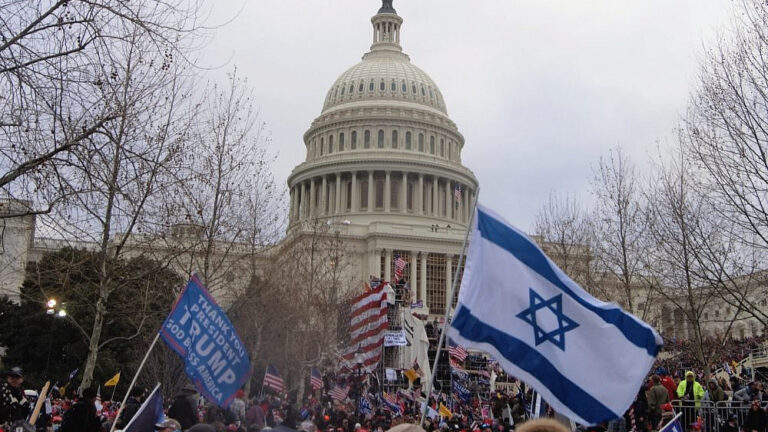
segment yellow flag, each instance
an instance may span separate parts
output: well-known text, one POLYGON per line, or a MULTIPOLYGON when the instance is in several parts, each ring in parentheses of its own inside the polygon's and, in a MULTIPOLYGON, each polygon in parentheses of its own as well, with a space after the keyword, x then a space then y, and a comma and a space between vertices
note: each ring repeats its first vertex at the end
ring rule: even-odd
POLYGON ((119 372, 104 384, 105 387, 115 386, 118 384, 120 377, 120 372, 119 372))
POLYGON ((410 382, 411 382, 415 381, 418 377, 419 376, 417 372, 413 369, 409 369, 404 372, 403 373, 410 382))
POLYGON ((448 419, 452 418, 453 415, 451 411, 442 403, 440 403, 439 406, 439 415, 443 417, 447 417, 448 419))

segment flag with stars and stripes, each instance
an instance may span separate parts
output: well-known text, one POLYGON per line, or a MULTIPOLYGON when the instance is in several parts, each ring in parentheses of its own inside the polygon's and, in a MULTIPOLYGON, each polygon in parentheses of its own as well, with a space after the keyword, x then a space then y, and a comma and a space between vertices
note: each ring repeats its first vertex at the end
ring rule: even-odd
POLYGON ((322 377, 318 369, 313 366, 310 371, 310 382, 312 390, 317 390, 322 389, 324 385, 322 377))
POLYGON ((275 366, 269 364, 267 367, 263 383, 264 387, 266 387, 276 391, 276 392, 281 393, 284 391, 284 384, 283 380, 275 366))

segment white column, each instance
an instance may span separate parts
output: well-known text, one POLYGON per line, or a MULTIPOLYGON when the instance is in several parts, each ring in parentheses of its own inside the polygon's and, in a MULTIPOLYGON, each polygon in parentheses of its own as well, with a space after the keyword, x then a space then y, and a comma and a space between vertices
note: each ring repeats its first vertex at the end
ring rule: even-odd
POLYGON ((352 175, 351 196, 347 198, 350 200, 350 208, 351 212, 355 212, 359 210, 359 203, 360 199, 359 194, 359 188, 357 178, 357 172, 353 170, 352 175))
MULTIPOLYGON (((408 177, 408 173, 402 171, 402 183, 400 203, 400 211, 403 213, 407 213, 407 205, 408 177)), ((412 198, 412 202, 414 202, 413 200, 412 198)))
POLYGON ((391 265, 393 257, 392 256, 392 249, 386 249, 385 255, 384 266, 384 280, 387 281, 391 282, 392 275, 391 272, 391 265))
POLYGON ((327 181, 327 175, 322 175, 321 192, 321 207, 318 213, 320 215, 326 215, 328 214, 327 210, 328 206, 328 199, 329 193, 327 181))
POLYGON ((342 178, 341 173, 337 173, 335 181, 336 182, 335 187, 336 185, 335 192, 336 196, 335 197, 335 214, 342 214, 341 199, 341 188, 342 178))
POLYGON ((310 191, 309 198, 310 196, 309 211, 309 218, 313 217, 317 214, 317 210, 315 205, 316 201, 316 194, 315 181, 313 177, 310 181, 310 191))
MULTIPOLYGON (((425 306, 428 306, 427 297, 427 252, 420 252, 421 265, 420 284, 419 283, 420 293, 420 298, 424 303, 425 306)), ((435 312, 429 311, 436 314, 440 312, 435 312)))
POLYGON ((416 214, 423 215, 424 191, 424 175, 420 173, 418 179, 418 196, 414 198, 414 203, 418 203, 416 210, 416 214), (418 201, 415 199, 418 198, 418 201))
POLYGON ((368 212, 372 212, 374 207, 374 186, 373 182, 374 178, 374 172, 369 170, 368 175, 368 205, 367 210, 368 212))
POLYGON ((391 209, 391 172, 386 170, 385 175, 384 201, 384 211, 389 213, 391 209))
POLYGON ((452 305, 451 290, 453 276, 452 278, 452 263, 453 255, 446 255, 446 289, 445 293, 446 299, 446 306, 451 307, 452 305))
POLYGON ((445 185, 445 217, 451 220, 452 216, 452 212, 454 208, 454 201, 452 197, 452 194, 450 182, 447 178, 446 180, 445 185))
POLYGON ((289 222, 294 220, 295 203, 295 199, 296 197, 294 188, 291 188, 289 194, 290 198, 289 211, 289 222))
POLYGON ((431 215, 439 218, 439 199, 438 178, 433 176, 433 182, 432 205, 432 210, 431 215))
POLYGON ((416 293, 418 293, 418 285, 417 281, 418 277, 417 271, 417 267, 418 251, 410 251, 410 257, 409 261, 410 273, 409 282, 411 291, 414 295, 411 300, 412 302, 416 300, 416 293))
POLYGON ((309 217, 309 186, 307 180, 302 183, 302 192, 301 199, 302 203, 301 207, 302 219, 309 217))

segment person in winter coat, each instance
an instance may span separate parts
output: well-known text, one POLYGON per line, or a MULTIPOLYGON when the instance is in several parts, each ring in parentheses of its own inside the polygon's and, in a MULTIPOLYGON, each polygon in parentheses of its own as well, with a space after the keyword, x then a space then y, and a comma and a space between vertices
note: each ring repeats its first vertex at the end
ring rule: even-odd
POLYGON ((703 388, 695 379, 694 373, 691 371, 687 371, 684 380, 679 383, 676 393, 679 399, 682 400, 682 416, 681 420, 683 425, 689 425, 696 420, 696 411, 700 408, 701 402, 704 396, 705 392, 703 388))
POLYGON ((185 385, 180 394, 175 397, 167 413, 168 417, 175 419, 181 424, 183 431, 186 431, 194 425, 198 423, 197 408, 196 398, 195 397, 196 391, 195 387, 190 384, 185 385))
POLYGON ((766 413, 761 407, 759 401, 753 401, 750 409, 746 416, 743 426, 743 432, 765 432, 767 423, 766 413))
POLYGON ((18 367, 13 367, 5 373, 6 382, 0 384, 0 426, 4 423, 12 423, 18 420, 24 420, 30 414, 30 403, 25 396, 23 385, 23 371, 18 367))
POLYGON ((101 424, 97 412, 95 403, 97 396, 96 390, 92 388, 86 388, 83 391, 80 399, 64 414, 61 426, 58 432, 98 432, 101 428, 101 424))
POLYGON ((129 396, 117 422, 116 429, 124 429, 138 411, 146 395, 146 389, 138 386, 133 388, 129 396))
POLYGON ((676 390, 677 386, 667 370, 661 367, 656 370, 656 374, 661 378, 661 384, 667 389, 669 397, 669 401, 675 400, 677 399, 676 390))
POLYGON ((652 376, 652 386, 648 393, 648 411, 651 424, 655 426, 659 424, 661 417, 661 406, 669 402, 670 402, 668 391, 661 383, 661 378, 657 375, 652 376))
POLYGON ((738 401, 744 403, 749 403, 756 399, 760 399, 762 390, 762 384, 753 381, 748 383, 745 387, 735 392, 733 396, 733 401, 738 401))
POLYGON ((710 378, 707 384, 707 388, 709 400, 715 404, 719 402, 726 401, 727 397, 724 391, 720 386, 716 378, 710 378))

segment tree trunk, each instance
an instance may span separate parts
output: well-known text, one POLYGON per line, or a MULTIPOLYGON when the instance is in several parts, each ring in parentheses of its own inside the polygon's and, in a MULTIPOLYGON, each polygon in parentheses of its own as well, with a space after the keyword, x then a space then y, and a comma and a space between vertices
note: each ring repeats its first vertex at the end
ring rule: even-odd
POLYGON ((84 389, 90 387, 92 381, 96 363, 98 358, 101 332, 103 327, 104 319, 106 312, 106 306, 107 296, 101 293, 96 305, 96 312, 91 335, 89 341, 88 354, 83 374, 83 378, 80 385, 78 393, 81 394, 84 389))

